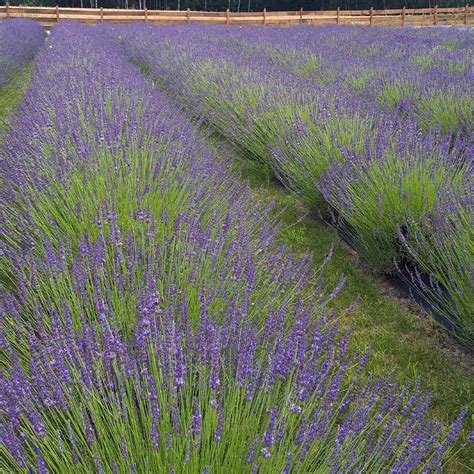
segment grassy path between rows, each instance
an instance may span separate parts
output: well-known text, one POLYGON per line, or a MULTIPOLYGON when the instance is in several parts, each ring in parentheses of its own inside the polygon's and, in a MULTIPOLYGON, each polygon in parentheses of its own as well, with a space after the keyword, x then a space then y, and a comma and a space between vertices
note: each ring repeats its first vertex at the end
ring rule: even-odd
MULTIPOLYGON (((328 287, 334 286, 343 274, 348 280, 336 303, 343 309, 359 295, 360 299, 358 306, 341 320, 342 327, 351 328, 351 345, 354 350, 371 346, 368 368, 373 375, 394 371, 394 378, 404 384, 420 379, 422 388, 431 391, 433 396, 432 413, 446 424, 456 416, 462 406, 469 406, 470 412, 464 426, 463 437, 474 428, 474 380, 471 356, 457 349, 426 315, 422 314, 414 304, 388 295, 385 283, 367 272, 355 254, 343 244, 334 230, 307 212, 301 205, 296 197, 274 182, 260 169, 247 160, 240 158, 220 141, 212 138, 211 143, 222 155, 232 154, 243 178, 248 180, 256 196, 274 201, 281 224, 278 238, 281 242, 292 246, 294 253, 314 253, 313 265, 316 270, 329 249, 333 246, 333 255, 325 269, 325 282, 328 287)), ((26 66, 0 92, 0 140, 5 127, 4 121, 16 108, 30 82, 30 67, 26 66)), ((474 472, 474 450, 470 449, 452 459, 449 464, 448 472, 474 472)))
MULTIPOLYGON (((394 379, 406 384, 420 380, 422 389, 430 391, 433 397, 431 413, 446 425, 456 417, 462 407, 469 407, 469 412, 464 424, 463 440, 474 427, 474 370, 472 354, 463 349, 437 326, 432 319, 419 308, 413 300, 399 298, 391 283, 370 273, 354 251, 345 245, 335 230, 303 208, 297 197, 277 183, 257 165, 242 157, 214 137, 211 143, 221 155, 235 157, 235 167, 250 184, 256 196, 275 202, 274 212, 278 214, 281 226, 278 236, 280 242, 291 246, 295 254, 313 253, 313 266, 316 270, 332 246, 333 254, 324 271, 326 286, 335 286, 342 276, 348 277, 346 283, 335 302, 342 310, 359 297, 358 306, 341 320, 341 327, 351 329, 351 349, 360 350, 370 345, 371 351, 368 363, 368 372, 375 374, 394 372, 394 379)), ((466 449, 449 463, 448 472, 474 472, 474 449, 466 449)))

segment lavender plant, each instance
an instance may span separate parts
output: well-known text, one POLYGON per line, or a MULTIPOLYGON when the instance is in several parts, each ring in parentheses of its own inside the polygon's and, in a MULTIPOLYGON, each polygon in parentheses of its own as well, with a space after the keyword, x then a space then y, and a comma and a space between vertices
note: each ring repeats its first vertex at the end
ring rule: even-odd
POLYGON ((460 155, 449 151, 449 140, 438 142, 431 136, 423 137, 421 131, 412 123, 393 123, 388 120, 385 126, 374 133, 372 140, 366 140, 364 145, 358 150, 344 149, 345 159, 329 167, 319 183, 319 187, 326 201, 336 209, 344 228, 345 224, 356 236, 358 250, 372 267, 390 272, 395 260, 401 260, 401 248, 398 233, 411 234, 412 230, 411 224, 415 225, 423 220, 435 208, 437 200, 441 199, 441 190, 445 189, 446 193, 455 192, 462 187, 463 161, 460 155))
POLYGON ((416 270, 411 272, 410 279, 415 289, 423 295, 428 295, 429 300, 444 320, 440 321, 446 326, 458 337, 470 341, 474 339, 474 324, 472 318, 465 318, 464 314, 469 314, 474 303, 474 294, 472 286, 472 264, 474 253, 472 234, 472 218, 470 210, 472 206, 470 188, 471 184, 467 181, 462 188, 454 192, 448 192, 437 201, 432 212, 425 217, 420 223, 411 222, 412 229, 407 237, 401 235, 400 239, 406 250, 419 269, 434 276, 425 280, 416 270))
POLYGON ((266 472, 412 471, 428 472, 444 463, 458 434, 464 410, 445 433, 427 414, 430 396, 418 388, 401 387, 392 377, 361 377, 369 353, 348 353, 348 335, 339 336, 337 314, 326 307, 329 300, 336 297, 344 281, 326 293, 320 275, 309 272, 309 257, 296 260, 289 249, 276 246, 269 207, 255 205, 246 186, 238 184, 226 163, 217 162, 189 123, 146 82, 101 29, 65 23, 54 27, 50 45, 38 57, 31 86, 0 151, 6 165, 2 174, 8 199, 2 199, 2 267, 6 275, 2 291, 0 398, 0 468, 7 472, 84 472, 219 472, 223 469, 266 472), (51 75, 58 78, 54 92, 49 86, 51 75))
POLYGON ((12 78, 13 74, 30 61, 41 46, 44 40, 45 34, 44 29, 37 23, 28 19, 13 19, 6 21, 0 21, 0 88, 4 86, 12 78))
POLYGON ((315 321, 313 308, 299 299, 293 310, 279 306, 267 312, 253 309, 252 288, 240 302, 235 294, 224 303, 217 292, 190 295, 177 286, 160 292, 158 283, 167 279, 156 259, 146 255, 147 262, 134 261, 137 287, 132 282, 120 288, 123 272, 109 271, 109 261, 119 245, 133 252, 129 235, 122 242, 106 242, 104 263, 97 263, 96 245, 83 246, 76 262, 96 283, 85 284, 79 273, 48 266, 44 274, 64 289, 66 279, 71 285, 63 294, 70 301, 57 305, 36 307, 33 323, 27 326, 17 317, 25 310, 19 302, 7 297, 7 315, 2 321, 16 322, 17 331, 3 327, 2 350, 9 363, 1 378, 3 393, 7 395, 1 406, 6 420, 2 425, 2 468, 11 471, 36 465, 38 470, 148 471, 152 470, 199 471, 227 469, 262 470, 344 471, 352 469, 379 470, 389 466, 397 470, 424 466, 426 472, 439 464, 457 435, 464 412, 443 436, 438 424, 425 418, 430 395, 398 388, 396 381, 382 377, 362 383, 359 378, 368 353, 357 356, 346 354, 347 338, 338 339, 332 315, 321 314, 315 321), (135 300, 128 324, 131 330, 127 335, 114 303, 117 293, 126 293, 135 300), (98 274, 109 286, 99 295, 98 274), (94 301, 83 300, 83 293, 95 293, 94 301), (19 343, 28 350, 22 353, 16 347, 19 343), (80 302, 74 306, 69 303, 74 298, 80 302))

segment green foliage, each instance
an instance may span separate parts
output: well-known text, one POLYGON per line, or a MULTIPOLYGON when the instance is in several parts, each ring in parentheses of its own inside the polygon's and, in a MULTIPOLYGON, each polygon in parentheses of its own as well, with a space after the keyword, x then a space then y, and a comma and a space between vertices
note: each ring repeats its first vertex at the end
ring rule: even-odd
POLYGON ((26 66, 15 74, 8 84, 0 89, 0 141, 1 139, 1 134, 5 129, 8 116, 14 112, 22 97, 24 92, 29 84, 31 74, 30 73, 30 66, 26 66))
POLYGON ((468 133, 474 129, 474 96, 467 94, 462 95, 439 92, 435 92, 421 97, 418 103, 418 107, 416 113, 420 124, 426 132, 430 128, 438 128, 442 134, 451 134, 455 135, 459 130, 466 130, 468 133))
POLYGON ((432 220, 427 222, 422 226, 414 221, 410 223, 409 236, 406 243, 406 249, 421 271, 427 272, 429 270, 432 277, 447 293, 441 295, 436 290, 418 282, 417 287, 419 291, 427 293, 430 301, 445 319, 457 329, 457 334, 468 342, 474 340, 474 319, 464 316, 471 314, 474 303, 474 294, 472 290, 472 279, 470 274, 474 257, 474 232, 472 226, 472 213, 469 205, 465 203, 465 207, 452 207, 452 214, 448 216, 434 212, 432 220), (436 228, 436 233, 429 232, 436 228))
POLYGON ((339 187, 335 176, 334 194, 340 193, 342 185, 350 200, 348 206, 339 208, 340 214, 355 232, 358 237, 358 250, 368 264, 377 271, 388 272, 394 271, 394 260, 400 260, 403 249, 399 243, 399 231, 407 223, 417 223, 422 221, 426 215, 435 209, 437 191, 447 185, 452 191, 461 184, 461 173, 457 167, 450 167, 440 163, 435 155, 427 157, 421 153, 410 156, 399 157, 397 151, 387 149, 382 157, 378 156, 376 160, 371 161, 362 173, 349 182, 345 180, 339 187))
POLYGON ((394 110, 401 100, 405 99, 409 99, 413 98, 413 90, 411 85, 408 81, 407 83, 398 82, 395 84, 387 84, 379 95, 378 100, 379 106, 384 107, 388 107, 394 110))
MULTIPOLYGON (((340 115, 328 120, 309 119, 300 113, 298 118, 302 121, 305 132, 296 139, 290 139, 286 142, 280 143, 283 153, 274 157, 276 161, 275 169, 278 176, 286 186, 295 191, 306 205, 315 213, 321 212, 325 215, 326 206, 323 198, 317 188, 317 184, 330 166, 345 162, 345 153, 355 154, 360 153, 365 147, 374 125, 370 117, 355 113, 351 115, 340 115)), ((292 137, 293 132, 290 128, 287 136, 292 137)))

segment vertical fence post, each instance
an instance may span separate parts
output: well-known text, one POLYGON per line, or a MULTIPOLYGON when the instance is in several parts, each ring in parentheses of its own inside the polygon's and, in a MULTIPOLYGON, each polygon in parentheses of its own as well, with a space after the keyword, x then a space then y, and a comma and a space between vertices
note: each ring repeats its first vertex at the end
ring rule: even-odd
POLYGON ((148 11, 146 7, 144 9, 144 21, 147 22, 148 20, 148 11))
POLYGON ((406 8, 407 7, 403 6, 402 11, 402 21, 401 26, 403 27, 405 26, 405 22, 406 8))
POLYGON ((60 21, 59 20, 59 8, 57 4, 55 8, 56 22, 60 21))
POLYGON ((336 20, 336 24, 339 25, 340 21, 340 7, 337 7, 337 13, 336 20))
POLYGON ((190 8, 187 8, 187 24, 191 23, 190 22, 190 8))
POLYGON ((230 24, 230 13, 228 8, 226 11, 226 25, 229 26, 230 24))
POLYGON ((103 11, 103 7, 101 7, 100 10, 100 22, 103 22, 104 16, 103 11))
POLYGON ((263 24, 265 27, 266 23, 266 8, 264 8, 263 11, 263 24))
POLYGON ((436 26, 437 24, 437 8, 438 8, 436 4, 433 11, 433 25, 436 26))
POLYGON ((464 14, 464 22, 463 20, 464 25, 467 25, 468 23, 468 9, 469 7, 466 3, 464 14))
POLYGON ((300 11, 300 24, 303 24, 303 8, 301 8, 300 11))
POLYGON ((370 10, 370 26, 374 25, 373 24, 373 7, 371 7, 370 10))
POLYGON ((9 3, 7 0, 6 5, 6 19, 9 19, 10 18, 9 3))

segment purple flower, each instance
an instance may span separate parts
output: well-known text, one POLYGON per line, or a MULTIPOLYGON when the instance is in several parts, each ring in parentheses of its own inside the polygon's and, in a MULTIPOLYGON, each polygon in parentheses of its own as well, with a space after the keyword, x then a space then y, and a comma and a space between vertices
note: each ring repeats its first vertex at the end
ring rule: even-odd
POLYGON ((192 421, 192 434, 195 436, 199 436, 201 432, 201 415, 198 398, 194 398, 193 408, 192 421))
POLYGON ((224 420, 224 413, 222 403, 219 403, 217 417, 217 424, 214 435, 215 440, 218 442, 221 440, 223 424, 224 420))
POLYGON ((256 447, 257 449, 257 444, 259 440, 258 436, 256 436, 253 441, 246 459, 246 463, 248 464, 252 463, 255 455, 256 447))
POLYGON ((277 417, 277 407, 275 406, 269 411, 270 415, 266 431, 264 432, 263 439, 263 443, 266 448, 270 447, 274 442, 275 438, 275 428, 277 417))

